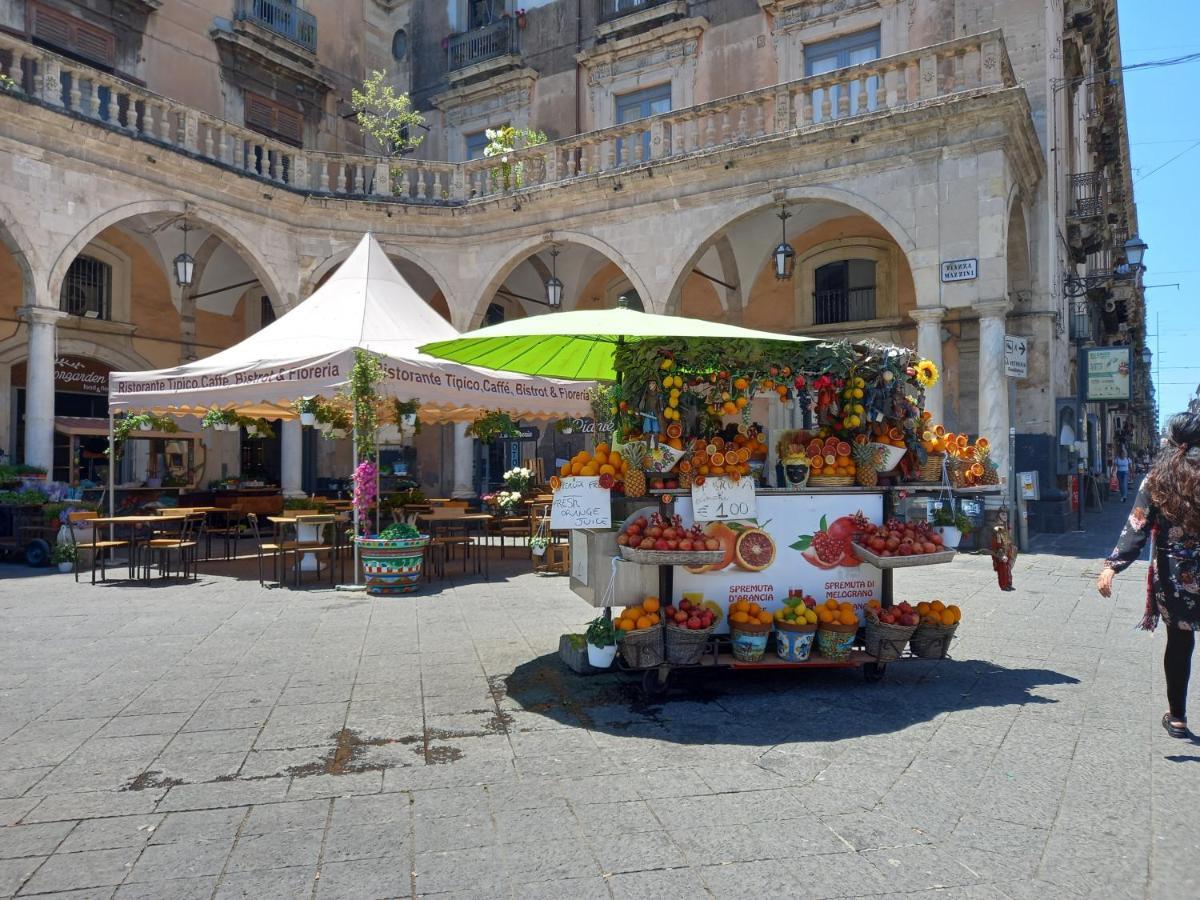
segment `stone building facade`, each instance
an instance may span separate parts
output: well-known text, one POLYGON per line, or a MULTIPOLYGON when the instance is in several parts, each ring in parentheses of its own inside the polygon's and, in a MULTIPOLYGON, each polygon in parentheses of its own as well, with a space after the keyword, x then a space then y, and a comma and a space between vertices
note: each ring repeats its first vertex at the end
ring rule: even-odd
MULTIPOLYGON (((1150 434, 1140 273, 1126 265, 1124 243, 1136 231, 1114 0, 401 0, 365 0, 360 4, 280 0, 0 0, 0 240, 0 448, 37 464, 54 463, 55 418, 92 405, 62 398, 63 368, 138 369, 170 365, 229 346, 305 299, 371 229, 419 292, 460 330, 498 319, 544 313, 545 282, 552 271, 565 284, 564 309, 613 306, 622 295, 650 310, 735 321, 753 327, 831 337, 871 337, 915 346, 946 373, 928 403, 950 430, 987 434, 1006 468, 1009 428, 1015 429, 1016 470, 1038 469, 1044 498, 1035 508, 1035 527, 1063 527, 1066 476, 1078 463, 1063 442, 1090 422, 1093 460, 1112 442, 1150 434), (419 151, 391 159, 358 132, 350 114, 349 89, 378 68, 426 114, 419 151), (1135 399, 1083 410, 1076 402, 1075 352, 1086 344, 1128 344, 1133 351, 1135 399), (481 159, 484 129, 505 125, 541 129, 550 140, 498 159, 481 159), (1027 339, 1028 375, 1020 380, 1004 375, 1005 335, 1027 339), (793 277, 776 279, 771 255, 782 236, 797 252, 793 277), (191 286, 179 288, 170 267, 185 242, 197 265, 191 286)), ((304 448, 298 425, 283 428, 281 477, 294 490, 307 470, 337 469, 328 449, 304 448)), ((456 459, 433 489, 470 489, 469 440, 448 428, 422 437, 456 459)), ((239 435, 206 435, 211 473, 239 464, 239 435)))

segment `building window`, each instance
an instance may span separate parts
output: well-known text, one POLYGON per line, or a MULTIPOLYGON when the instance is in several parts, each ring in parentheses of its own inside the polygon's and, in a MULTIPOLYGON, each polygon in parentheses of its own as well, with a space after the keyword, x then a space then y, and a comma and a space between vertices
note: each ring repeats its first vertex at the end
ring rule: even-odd
POLYGON ((500 324, 505 321, 505 310, 500 304, 494 303, 490 303, 486 311, 484 318, 484 326, 491 326, 500 324))
POLYGON ((393 35, 391 51, 394 61, 402 61, 405 57, 408 50, 408 40, 407 35, 404 29, 398 29, 393 35))
POLYGON ((465 159, 470 160, 483 158, 485 149, 490 142, 488 138, 485 130, 465 135, 465 159))
POLYGON ((468 29, 481 28, 494 23, 504 16, 506 9, 506 0, 470 0, 468 10, 468 29))
MULTIPOLYGON (((880 31, 877 28, 809 45, 804 48, 805 75, 810 77, 869 62, 880 57, 880 31)), ((820 89, 813 92, 813 111, 814 121, 822 121, 822 107, 828 92, 831 118, 837 118, 844 93, 848 92, 849 110, 851 115, 875 109, 878 78, 873 76, 866 80, 867 110, 859 110, 859 96, 862 86, 858 80, 836 85, 828 90, 820 89)))
POLYGON ((111 69, 115 63, 115 37, 112 32, 40 3, 29 3, 30 31, 33 41, 90 64, 111 69))
POLYGON ((301 113, 282 104, 257 94, 247 91, 244 95, 244 120, 247 127, 266 135, 297 147, 303 146, 303 117, 301 113))
MULTIPOLYGON (((634 121, 651 116, 665 113, 671 110, 672 89, 670 84, 666 83, 617 96, 615 106, 617 124, 634 121)), ((648 160, 650 156, 650 134, 647 130, 641 134, 641 160, 648 160)), ((617 165, 622 164, 623 139, 617 141, 617 165)), ((629 159, 628 162, 637 162, 637 159, 629 159)))
POLYGON ((60 310, 71 315, 109 320, 111 316, 112 267, 92 257, 80 255, 72 262, 65 276, 60 293, 60 310))
POLYGON ((814 271, 813 325, 825 325, 870 320, 876 318, 876 261, 868 259, 851 259, 824 264, 814 271))

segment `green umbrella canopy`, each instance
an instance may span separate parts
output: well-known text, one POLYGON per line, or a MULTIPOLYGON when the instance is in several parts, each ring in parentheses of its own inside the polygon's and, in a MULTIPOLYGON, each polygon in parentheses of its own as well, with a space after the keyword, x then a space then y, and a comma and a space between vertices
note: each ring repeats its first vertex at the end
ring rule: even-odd
POLYGON ((721 323, 682 317, 657 315, 619 307, 605 310, 585 310, 532 316, 465 333, 456 338, 429 343, 419 348, 421 352, 435 357, 501 371, 575 380, 614 381, 616 377, 614 358, 618 343, 667 338, 703 338, 728 341, 744 340, 777 344, 812 343, 812 338, 759 331, 721 323))

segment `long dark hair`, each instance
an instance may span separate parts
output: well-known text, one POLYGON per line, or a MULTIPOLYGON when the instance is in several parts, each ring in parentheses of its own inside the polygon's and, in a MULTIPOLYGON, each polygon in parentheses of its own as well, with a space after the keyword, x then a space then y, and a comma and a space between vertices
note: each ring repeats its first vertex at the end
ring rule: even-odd
POLYGON ((1147 486, 1151 501, 1171 524, 1179 526, 1190 535, 1200 535, 1200 414, 1181 413, 1172 417, 1167 424, 1168 445, 1161 452, 1147 478, 1147 486))

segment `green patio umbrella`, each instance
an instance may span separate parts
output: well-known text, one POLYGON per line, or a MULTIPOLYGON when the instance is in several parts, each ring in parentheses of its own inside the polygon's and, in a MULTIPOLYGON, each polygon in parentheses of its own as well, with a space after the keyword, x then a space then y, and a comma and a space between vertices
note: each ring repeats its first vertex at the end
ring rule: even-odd
POLYGON ((718 322, 640 312, 622 306, 615 309, 575 311, 534 316, 507 322, 465 333, 456 338, 425 344, 418 350, 431 356, 500 371, 584 381, 616 381, 613 359, 619 343, 675 337, 762 341, 793 344, 811 342, 813 338, 759 331, 718 322))

